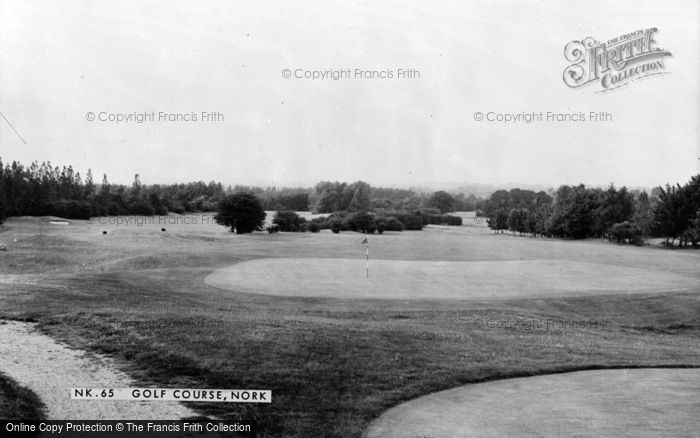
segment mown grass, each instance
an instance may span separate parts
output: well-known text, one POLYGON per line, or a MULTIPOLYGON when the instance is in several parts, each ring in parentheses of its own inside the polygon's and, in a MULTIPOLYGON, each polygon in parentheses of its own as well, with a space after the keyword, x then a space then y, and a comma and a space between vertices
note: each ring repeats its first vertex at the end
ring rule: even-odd
MULTIPOLYGON (((653 366, 700 366, 700 299, 696 293, 666 291, 662 294, 622 294, 582 297, 468 301, 450 300, 389 300, 276 297, 223 291, 204 284, 203 278, 217 267, 260 257, 346 257, 363 253, 355 235, 321 235, 237 236, 205 230, 162 236, 140 229, 121 233, 119 239, 90 241, 85 231, 72 229, 70 234, 55 235, 46 230, 53 248, 43 250, 38 239, 7 252, 18 256, 14 261, 0 259, 0 267, 9 273, 24 274, 27 268, 16 259, 51 267, 41 261, 59 255, 65 265, 16 278, 12 284, 0 284, 0 316, 35 318, 45 332, 74 346, 110 354, 118 358, 130 374, 143 384, 220 388, 260 388, 273 390, 272 405, 190 404, 202 414, 233 419, 252 419, 259 423, 262 437, 358 437, 371 421, 396 404, 428 393, 468 383, 510 377, 595 368, 653 366), (605 326, 560 328, 532 325, 513 328, 489 327, 487 322, 608 320, 605 326), (80 250, 71 253, 73 241, 80 250)), ((532 258, 553 254, 575 260, 607 261, 691 275, 698 264, 693 255, 666 256, 666 252, 637 248, 626 254, 627 248, 585 243, 540 241, 488 235, 454 235, 452 230, 437 230, 388 236, 376 251, 386 258, 445 260, 482 260, 532 258)), ((31 235, 32 227, 14 224, 13 233, 31 235)))

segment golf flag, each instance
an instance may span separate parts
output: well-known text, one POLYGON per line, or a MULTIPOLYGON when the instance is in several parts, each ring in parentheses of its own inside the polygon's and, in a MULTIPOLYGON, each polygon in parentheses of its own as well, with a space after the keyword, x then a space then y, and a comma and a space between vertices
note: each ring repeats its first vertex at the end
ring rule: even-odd
POLYGON ((369 250, 368 237, 365 237, 361 244, 366 244, 366 277, 369 278, 369 250))

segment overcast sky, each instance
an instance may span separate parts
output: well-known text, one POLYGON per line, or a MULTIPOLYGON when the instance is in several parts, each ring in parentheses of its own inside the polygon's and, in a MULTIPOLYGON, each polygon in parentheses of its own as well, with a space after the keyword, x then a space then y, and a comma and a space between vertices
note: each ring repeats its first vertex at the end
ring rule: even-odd
POLYGON ((608 184, 647 186, 687 181, 700 166, 698 65, 700 12, 697 1, 499 1, 467 2, 368 1, 260 2, 204 1, 120 2, 0 0, 0 109, 27 144, 0 118, 0 158, 24 162, 49 160, 54 164, 70 164, 82 174, 90 167, 97 181, 106 172, 111 182, 130 183, 137 172, 145 184, 213 180, 226 184, 309 185, 321 180, 366 181, 376 185, 408 186, 430 182, 564 184, 608 184), (601 41, 656 26, 656 44, 674 55, 663 59, 667 73, 650 77, 608 93, 597 93, 594 85, 571 90, 562 80, 565 44, 590 36, 601 41), (612 122, 553 122, 509 124, 475 120, 474 112, 514 113, 523 112, 570 113, 608 112, 612 122), (315 80, 294 77, 308 70, 391 70, 394 78, 315 80), (97 120, 110 114, 156 113, 156 121, 121 123, 97 120), (198 115, 198 121, 158 122, 158 112, 198 115), (221 112, 220 121, 202 122, 202 111, 221 112), (398 69, 416 69, 420 77, 397 78, 398 69), (293 77, 283 78, 283 69, 289 69, 293 77))

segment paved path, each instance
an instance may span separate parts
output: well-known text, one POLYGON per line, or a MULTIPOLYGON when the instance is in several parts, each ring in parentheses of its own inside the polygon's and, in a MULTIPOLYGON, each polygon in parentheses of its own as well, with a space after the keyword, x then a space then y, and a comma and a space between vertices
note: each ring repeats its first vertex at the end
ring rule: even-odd
POLYGON ((700 432, 700 369, 631 369, 586 371, 512 379, 469 385, 425 396, 390 409, 374 422, 366 432, 365 438, 546 437, 601 436, 620 437, 697 437, 700 432))

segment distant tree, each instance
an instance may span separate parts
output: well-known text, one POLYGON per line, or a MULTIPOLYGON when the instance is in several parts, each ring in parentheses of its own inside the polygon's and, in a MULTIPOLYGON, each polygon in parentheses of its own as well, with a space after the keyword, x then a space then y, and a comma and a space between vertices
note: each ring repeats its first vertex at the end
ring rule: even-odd
POLYGON ((636 197, 635 210, 632 219, 633 223, 643 236, 648 236, 651 232, 653 217, 653 213, 649 197, 645 191, 643 191, 636 197))
MULTIPOLYGON (((371 189, 369 184, 362 181, 358 181, 348 186, 352 192, 352 197, 347 208, 348 211, 367 211, 370 207, 370 193, 371 189)), ((340 209, 345 209, 343 205, 340 209)))
POLYGON ((681 188, 680 185, 672 186, 667 184, 665 188, 661 188, 659 195, 659 200, 654 211, 654 230, 655 234, 665 237, 667 246, 669 242, 671 238, 670 245, 673 246, 675 240, 680 237, 686 226, 686 221, 682 213, 683 206, 680 192, 681 188))
POLYGON ((428 200, 427 205, 429 207, 438 209, 442 214, 449 212, 455 211, 455 206, 456 202, 454 197, 448 193, 444 191, 437 191, 432 194, 428 200))
POLYGON ((506 211, 502 209, 497 210, 492 212, 492 215, 488 217, 487 221, 487 225, 492 229, 497 232, 509 229, 508 228, 508 221, 509 215, 506 211))
POLYGON ((339 194, 334 190, 323 190, 320 194, 313 210, 317 213, 330 213, 339 210, 339 194))
POLYGON ((372 232, 376 231, 376 227, 374 223, 374 217, 371 213, 367 212, 354 212, 347 215, 343 220, 343 229, 365 233, 372 232))
POLYGON ((681 238, 692 245, 693 248, 697 248, 700 241, 700 208, 696 212, 696 216, 689 227, 683 232, 681 238))
POLYGON ((489 198, 484 202, 483 209, 483 215, 489 218, 494 218, 497 211, 501 210, 505 212, 509 211, 512 208, 509 204, 509 193, 504 190, 498 190, 493 192, 489 198))
POLYGON ((617 190, 612 183, 607 190, 598 194, 597 205, 592 213, 591 219, 592 219, 591 230, 593 235, 597 237, 602 237, 611 226, 616 223, 624 223, 630 221, 634 212, 634 205, 635 201, 633 195, 628 192, 626 187, 617 190))
POLYGON ((134 180, 132 184, 131 192, 131 196, 135 198, 136 198, 140 197, 142 185, 140 181, 140 176, 139 174, 135 174, 134 180))
POLYGON ((700 211, 700 175, 694 175, 688 183, 683 186, 678 185, 674 186, 667 185, 659 190, 659 198, 654 210, 654 225, 653 230, 654 234, 666 237, 666 243, 672 245, 673 247, 675 239, 679 239, 679 246, 684 247, 690 244, 696 247, 695 229, 698 209, 700 211))
POLYGON ((130 214, 146 216, 152 216, 155 214, 155 210, 149 201, 143 198, 135 198, 129 207, 129 212, 130 214))
POLYGON ((592 229, 593 213, 598 205, 599 194, 594 191, 588 189, 583 184, 574 187, 568 186, 560 186, 555 195, 555 201, 552 207, 551 217, 548 222, 548 233, 558 237, 585 238, 592 235, 592 229))
POLYGON ((307 229, 312 233, 319 233, 321 229, 319 224, 316 222, 310 222, 306 228, 307 229))
POLYGON ((478 198, 473 194, 470 194, 464 199, 463 204, 463 211, 473 211, 477 210, 477 205, 480 199, 478 198))
MULTIPOLYGON (((420 203, 420 199, 415 195, 411 195, 402 199, 397 207, 399 209, 409 211, 413 211, 419 208, 420 203)), ((410 229, 406 223, 406 229, 410 229)))
POLYGON ((273 219, 273 224, 275 224, 279 227, 279 231, 286 232, 297 232, 302 231, 306 220, 293 211, 278 211, 275 215, 273 219))
POLYGON ((0 225, 3 223, 7 216, 7 212, 6 211, 7 207, 6 202, 6 191, 4 171, 3 163, 0 157, 0 225))
POLYGON ((337 234, 341 231, 343 227, 343 223, 342 219, 335 217, 329 220, 330 228, 332 232, 337 234))
POLYGON ((392 201, 388 199, 373 199, 371 202, 371 208, 374 210, 387 210, 391 209, 395 206, 394 205, 392 201))
POLYGON ((0 225, 5 221, 6 217, 6 210, 4 198, 2 193, 0 193, 0 225))
POLYGON ((507 219, 508 229, 514 232, 517 232, 521 234, 528 232, 528 221, 529 211, 525 209, 514 209, 510 211, 507 219))
POLYGON ((84 191, 83 198, 91 202, 94 202, 95 192, 95 186, 92 174, 91 169, 88 169, 84 185, 84 191))
POLYGON ((257 197, 251 193, 239 192, 227 196, 219 202, 218 212, 214 219, 218 224, 230 227, 230 231, 239 234, 249 233, 262 230, 262 226, 264 222, 266 215, 257 197))
POLYGON ((404 227, 403 223, 399 221, 396 217, 391 216, 386 218, 383 221, 383 226, 384 230, 389 231, 403 231, 404 227))

